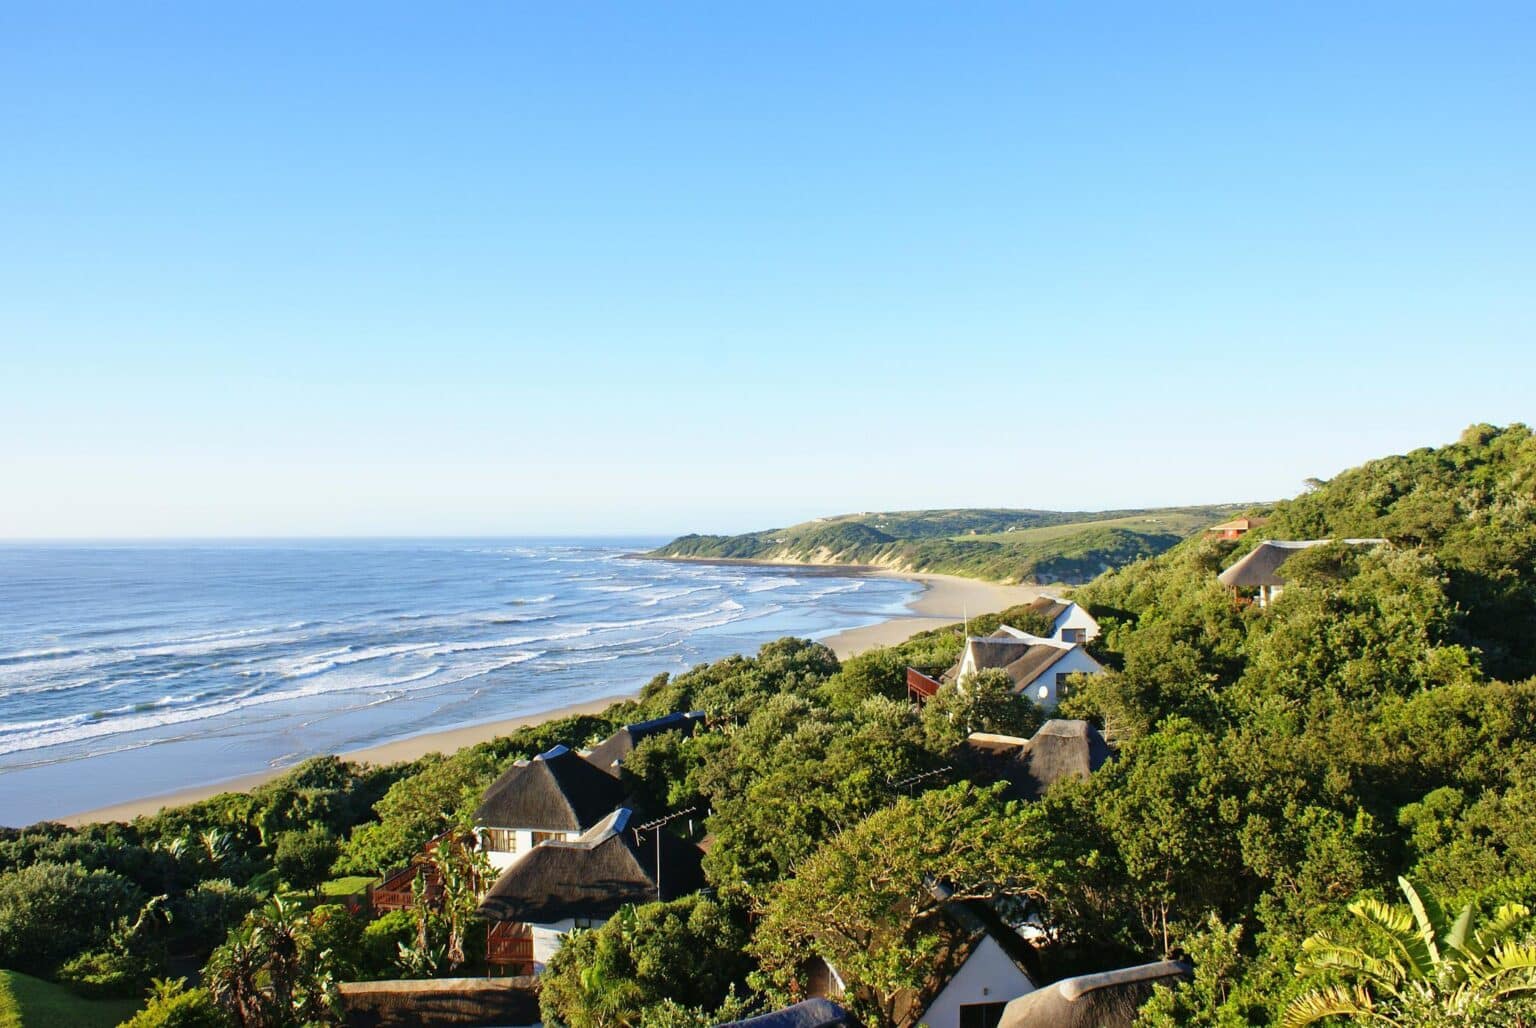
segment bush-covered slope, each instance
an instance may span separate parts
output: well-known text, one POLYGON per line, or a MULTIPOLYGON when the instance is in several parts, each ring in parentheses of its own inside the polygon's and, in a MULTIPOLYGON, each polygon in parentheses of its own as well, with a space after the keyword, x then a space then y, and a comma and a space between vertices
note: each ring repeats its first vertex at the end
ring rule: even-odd
POLYGON ((946 510, 861 514, 819 519, 794 526, 732 536, 686 535, 649 554, 656 557, 690 559, 738 559, 768 562, 876 565, 900 570, 956 574, 1004 581, 1081 582, 1131 561, 1163 552, 1193 531, 1239 513, 1240 506, 1205 506, 1105 512, 1062 512, 1027 510, 946 510))

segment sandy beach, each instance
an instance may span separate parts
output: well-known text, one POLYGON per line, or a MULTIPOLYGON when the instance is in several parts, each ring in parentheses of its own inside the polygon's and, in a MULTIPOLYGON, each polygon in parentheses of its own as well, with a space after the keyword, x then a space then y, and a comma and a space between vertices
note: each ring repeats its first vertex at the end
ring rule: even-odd
MULTIPOLYGON (((991 613, 1032 599, 1049 589, 1040 586, 1004 585, 939 574, 908 574, 870 569, 869 575, 920 581, 926 588, 909 606, 912 613, 867 626, 836 633, 821 640, 842 659, 875 647, 900 643, 915 633, 955 623, 969 614, 991 613)), ((634 698, 632 694, 615 695, 539 713, 417 735, 372 747, 342 753, 343 758, 380 764, 411 760, 433 752, 447 753, 506 734, 519 727, 538 724, 568 716, 601 712, 613 703, 634 698)), ((245 791, 283 774, 288 768, 274 769, 167 793, 114 804, 56 819, 71 826, 102 821, 124 821, 223 793, 245 791)))
POLYGON ((893 618, 876 624, 836 633, 821 640, 842 659, 876 647, 893 645, 904 641, 914 634, 957 622, 969 615, 995 612, 1030 600, 1051 591, 1051 587, 1031 585, 1007 585, 939 574, 901 573, 879 570, 869 574, 918 581, 925 585, 923 593, 909 604, 912 615, 893 618))
MULTIPOLYGON (((614 703, 635 698, 633 694, 611 696, 519 717, 421 734, 341 754, 344 759, 382 764, 413 760, 430 753, 451 753, 468 746, 507 734, 516 729, 576 715, 599 713, 614 703)), ((286 772, 290 768, 284 767, 107 806, 54 819, 69 826, 104 821, 127 821, 139 816, 152 815, 164 808, 183 805, 224 793, 246 791, 286 772)))

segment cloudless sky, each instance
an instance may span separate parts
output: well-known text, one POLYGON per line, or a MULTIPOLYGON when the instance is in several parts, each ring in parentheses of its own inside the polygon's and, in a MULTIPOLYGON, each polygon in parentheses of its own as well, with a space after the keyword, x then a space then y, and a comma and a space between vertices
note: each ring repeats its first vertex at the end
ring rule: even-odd
POLYGON ((1452 440, 1467 423, 1536 420, 1536 5, 1523 4, 451 3, 38 3, 0 6, 0 537, 739 531, 841 511, 977 505, 1079 509, 1275 498, 1371 457, 1452 440))

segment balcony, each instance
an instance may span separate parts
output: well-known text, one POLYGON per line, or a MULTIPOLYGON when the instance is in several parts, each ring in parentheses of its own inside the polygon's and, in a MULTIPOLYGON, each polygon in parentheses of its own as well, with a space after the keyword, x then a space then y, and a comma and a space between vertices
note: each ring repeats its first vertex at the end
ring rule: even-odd
POLYGON ((908 667, 906 671, 906 681, 909 697, 916 705, 920 706, 937 692, 941 685, 939 680, 917 669, 908 667))
POLYGON ((531 927, 527 924, 515 922, 494 922, 488 926, 487 935, 486 961, 488 965, 509 968, 515 975, 530 975, 534 973, 534 943, 531 927))

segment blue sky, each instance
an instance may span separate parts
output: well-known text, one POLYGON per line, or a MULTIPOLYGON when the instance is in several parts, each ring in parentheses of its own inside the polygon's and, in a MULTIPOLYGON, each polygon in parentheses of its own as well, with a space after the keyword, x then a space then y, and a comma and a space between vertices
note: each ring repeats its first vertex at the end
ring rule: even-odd
POLYGON ((81 4, 8 3, 0 20, 0 537, 635 532, 748 529, 846 510, 985 505, 1082 509, 1278 497, 1372 456, 1450 440, 1471 421, 1531 421, 1536 369, 1536 9, 1528 4, 451 4, 81 4))

